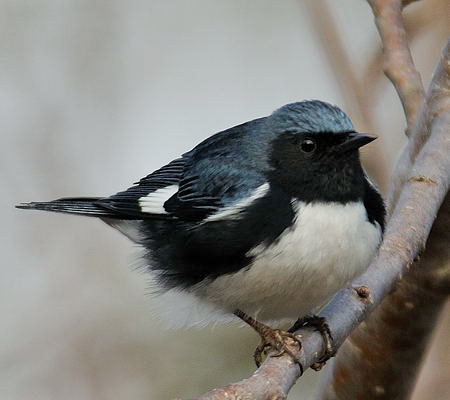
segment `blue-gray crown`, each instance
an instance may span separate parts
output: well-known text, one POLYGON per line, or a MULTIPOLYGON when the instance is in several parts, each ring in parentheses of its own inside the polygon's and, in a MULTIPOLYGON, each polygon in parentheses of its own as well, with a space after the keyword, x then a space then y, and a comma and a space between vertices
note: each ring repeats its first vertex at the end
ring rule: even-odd
POLYGON ((315 100, 310 101, 305 101, 288 104, 274 111, 268 119, 268 122, 273 130, 280 132, 292 131, 311 132, 345 132, 354 131, 354 128, 350 120, 344 112, 337 107, 325 102, 315 100))

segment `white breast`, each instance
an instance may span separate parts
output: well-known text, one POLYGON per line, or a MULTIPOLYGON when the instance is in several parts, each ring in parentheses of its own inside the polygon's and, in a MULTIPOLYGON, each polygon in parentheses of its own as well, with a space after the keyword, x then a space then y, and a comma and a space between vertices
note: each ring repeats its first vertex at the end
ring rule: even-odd
MULTIPOLYGON (((347 285, 367 268, 376 251, 381 239, 381 230, 378 224, 374 225, 368 221, 364 205, 360 201, 345 204, 335 203, 320 203, 306 204, 294 201, 293 205, 296 211, 296 218, 293 225, 284 231, 277 241, 268 247, 259 246, 251 250, 249 255, 256 257, 250 267, 233 274, 221 276, 213 281, 195 288, 191 294, 183 293, 183 315, 178 320, 190 325, 207 322, 211 319, 222 319, 223 312, 230 312, 237 308, 264 321, 298 318, 310 312, 314 312, 327 303, 336 292, 347 285)), ((167 307, 179 295, 175 289, 162 296, 167 307)))

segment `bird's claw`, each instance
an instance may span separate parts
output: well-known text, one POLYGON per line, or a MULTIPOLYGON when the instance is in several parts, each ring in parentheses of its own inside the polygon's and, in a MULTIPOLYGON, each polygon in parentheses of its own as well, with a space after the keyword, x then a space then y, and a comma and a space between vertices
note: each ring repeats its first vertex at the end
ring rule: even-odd
POLYGON ((311 365, 311 368, 317 371, 321 370, 322 368, 330 358, 335 356, 336 351, 332 344, 333 339, 332 334, 328 325, 326 322, 325 318, 314 315, 312 316, 306 316, 296 321, 296 323, 287 331, 292 333, 300 328, 305 326, 312 327, 321 334, 323 339, 325 350, 323 356, 315 363, 311 365))
POLYGON ((300 365, 302 372, 303 368, 298 357, 291 348, 295 344, 299 351, 302 347, 302 344, 298 337, 296 337, 293 333, 277 329, 266 329, 262 335, 261 333, 261 344, 255 349, 254 358, 257 368, 262 364, 263 354, 267 354, 272 351, 276 352, 269 355, 272 357, 279 357, 287 353, 291 357, 293 361, 300 365))
POLYGON ((261 344, 255 349, 254 356, 255 363, 258 369, 262 362, 263 355, 268 353, 272 350, 277 352, 274 354, 270 354, 270 356, 278 357, 284 354, 288 354, 292 359, 296 363, 300 366, 301 374, 303 374, 303 367, 297 354, 302 349, 302 344, 298 337, 292 332, 277 329, 273 329, 250 316, 238 309, 235 309, 234 314, 253 328, 261 337, 261 344), (295 344, 297 348, 297 351, 291 350, 295 344))

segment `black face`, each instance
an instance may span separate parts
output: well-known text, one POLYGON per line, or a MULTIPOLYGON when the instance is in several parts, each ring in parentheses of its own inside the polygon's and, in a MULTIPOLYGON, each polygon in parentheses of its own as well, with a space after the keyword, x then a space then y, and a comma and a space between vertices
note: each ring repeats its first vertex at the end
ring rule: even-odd
POLYGON ((270 158, 270 162, 273 168, 268 177, 271 183, 282 187, 285 192, 304 201, 330 201, 343 202, 360 200, 364 195, 364 176, 359 158, 359 148, 375 138, 353 132, 331 133, 325 132, 323 133, 284 133, 272 142, 272 152, 270 158))

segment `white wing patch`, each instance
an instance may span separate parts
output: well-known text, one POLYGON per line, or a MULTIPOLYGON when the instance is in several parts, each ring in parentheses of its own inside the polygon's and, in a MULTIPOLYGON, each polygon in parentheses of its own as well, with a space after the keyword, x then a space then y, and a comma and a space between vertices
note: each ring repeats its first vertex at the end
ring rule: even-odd
POLYGON ((141 208, 142 212, 146 213, 155 214, 168 214, 164 208, 164 203, 171 197, 178 192, 179 186, 177 185, 171 185, 156 190, 143 197, 139 198, 139 204, 141 208))
POLYGON ((223 208, 216 213, 211 215, 204 220, 203 223, 222 220, 238 219, 241 211, 242 211, 250 205, 256 200, 264 196, 268 191, 270 187, 269 183, 265 183, 254 190, 250 195, 250 196, 240 200, 237 202, 229 206, 223 208))

